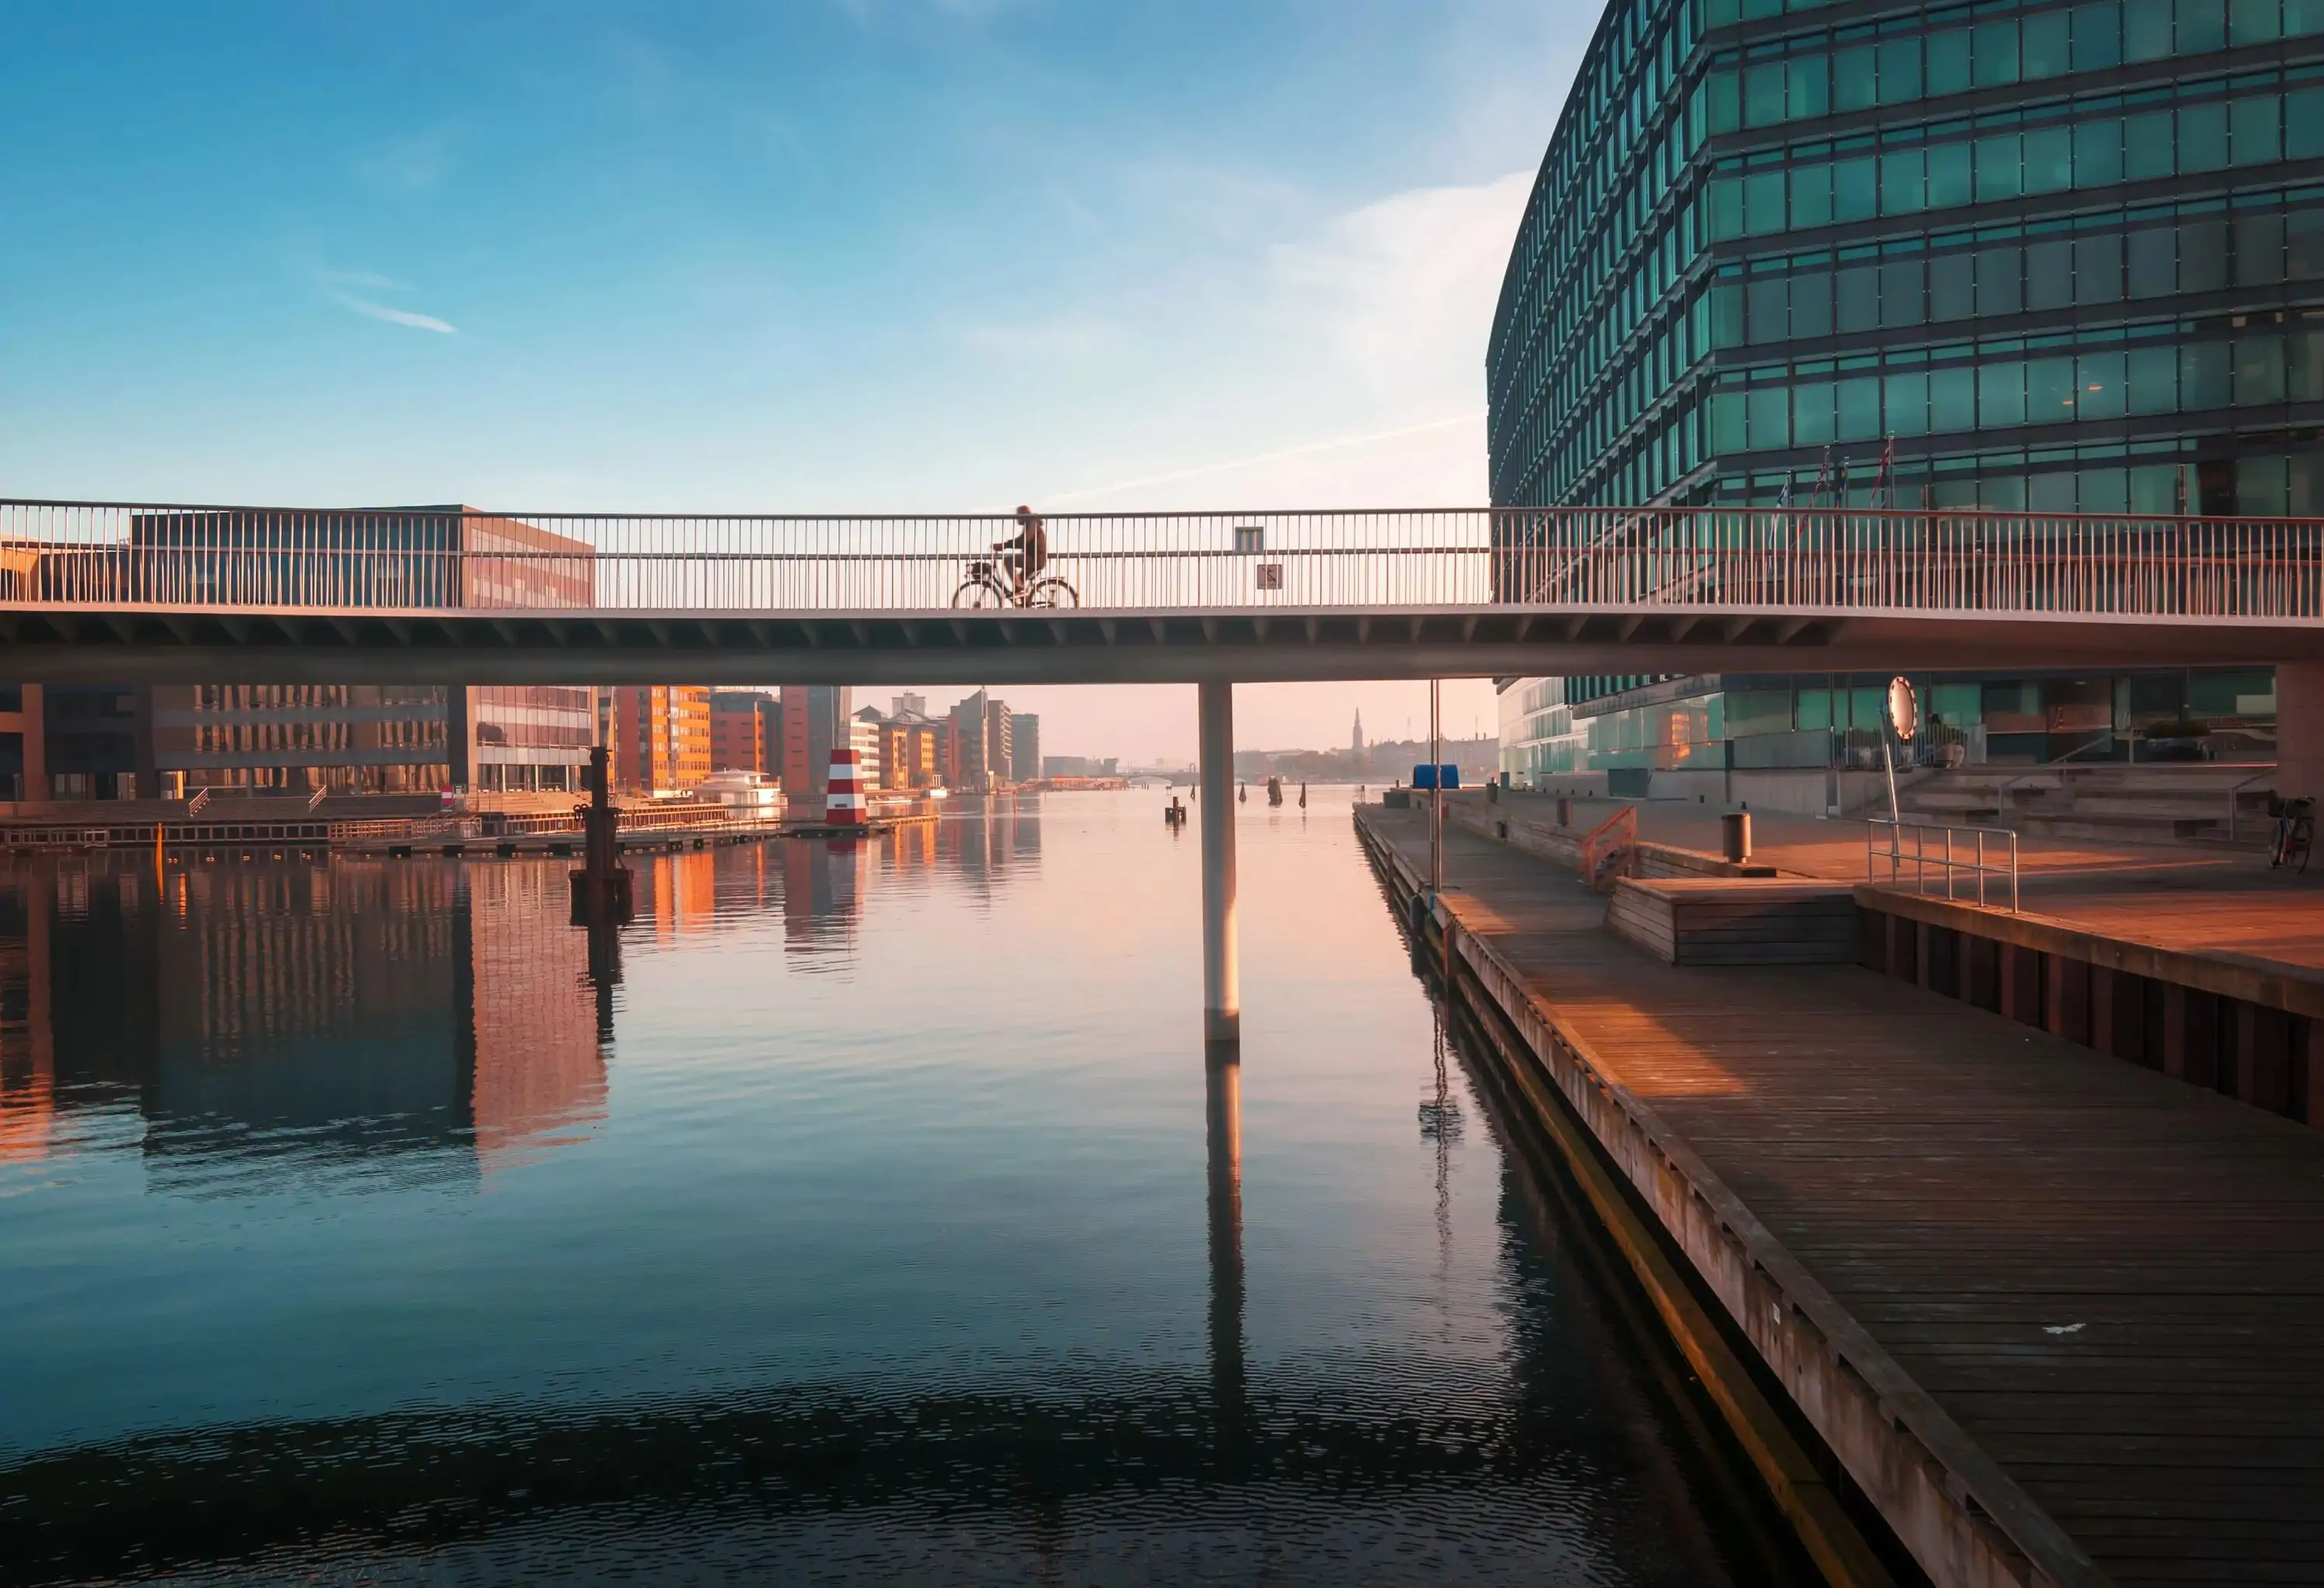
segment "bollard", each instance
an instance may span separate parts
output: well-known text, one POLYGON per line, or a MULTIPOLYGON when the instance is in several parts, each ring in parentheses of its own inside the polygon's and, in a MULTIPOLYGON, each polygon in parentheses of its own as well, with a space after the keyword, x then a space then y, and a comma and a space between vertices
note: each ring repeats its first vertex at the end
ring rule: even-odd
POLYGON ((1748 810, 1723 814, 1721 819, 1723 855, 1729 863, 1740 863, 1748 860, 1751 852, 1751 818, 1748 810))
POLYGON ((1572 824, 1572 799, 1568 797, 1561 796, 1556 799, 1555 809, 1556 825, 1562 828, 1570 827, 1572 824))

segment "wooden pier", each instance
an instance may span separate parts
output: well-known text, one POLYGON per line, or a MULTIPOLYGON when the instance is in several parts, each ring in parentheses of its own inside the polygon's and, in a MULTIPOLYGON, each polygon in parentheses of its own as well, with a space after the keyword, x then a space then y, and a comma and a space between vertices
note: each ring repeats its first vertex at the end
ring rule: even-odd
MULTIPOLYGON (((1544 860, 1457 828, 1446 835, 1445 891, 1429 912, 1429 950, 1509 1041, 1543 1097, 1557 1096, 1724 1317, 1931 1579, 1940 1584, 2324 1583, 2324 1131, 1887 975, 1847 965, 1691 966, 1665 964, 1605 930, 1606 900, 1544 860)), ((1400 909, 1425 884, 1425 815, 1360 808, 1359 827, 1400 909)))

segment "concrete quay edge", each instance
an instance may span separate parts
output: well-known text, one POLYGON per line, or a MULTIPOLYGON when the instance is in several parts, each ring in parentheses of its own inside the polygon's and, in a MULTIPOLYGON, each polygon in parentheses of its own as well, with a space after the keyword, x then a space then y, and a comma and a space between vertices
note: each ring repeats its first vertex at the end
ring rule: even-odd
MULTIPOLYGON (((1528 992, 1517 971, 1462 920, 1458 899, 1438 896, 1434 918, 1599 1146, 1640 1196, 1806 1417, 1938 1588, 2106 1588, 2111 1580, 2080 1545, 1973 1440, 1782 1243, 1687 1142, 1609 1072, 1551 1004, 1528 992)), ((1359 811, 1356 819, 1374 859, 1415 892, 1425 882, 1359 811)))

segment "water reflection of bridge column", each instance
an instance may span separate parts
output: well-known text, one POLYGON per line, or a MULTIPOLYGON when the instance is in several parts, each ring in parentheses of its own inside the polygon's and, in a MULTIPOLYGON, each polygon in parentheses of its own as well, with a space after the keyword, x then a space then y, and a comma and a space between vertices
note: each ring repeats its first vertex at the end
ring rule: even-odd
POLYGON ((1223 1470, 1239 1469, 1248 1426, 1244 1326, 1245 1300, 1240 1193, 1240 1063, 1233 1050, 1212 1048, 1205 1065, 1209 1250, 1209 1345, 1217 1460, 1223 1470))

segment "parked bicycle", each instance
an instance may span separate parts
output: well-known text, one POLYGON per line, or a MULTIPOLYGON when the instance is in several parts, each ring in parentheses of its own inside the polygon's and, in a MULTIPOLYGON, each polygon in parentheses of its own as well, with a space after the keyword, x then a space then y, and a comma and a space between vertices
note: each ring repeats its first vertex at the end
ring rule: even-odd
POLYGON ((2314 799, 2296 798, 2280 802, 2275 845, 2271 857, 2271 869, 2295 867, 2303 874, 2308 867, 2314 836, 2314 799))

